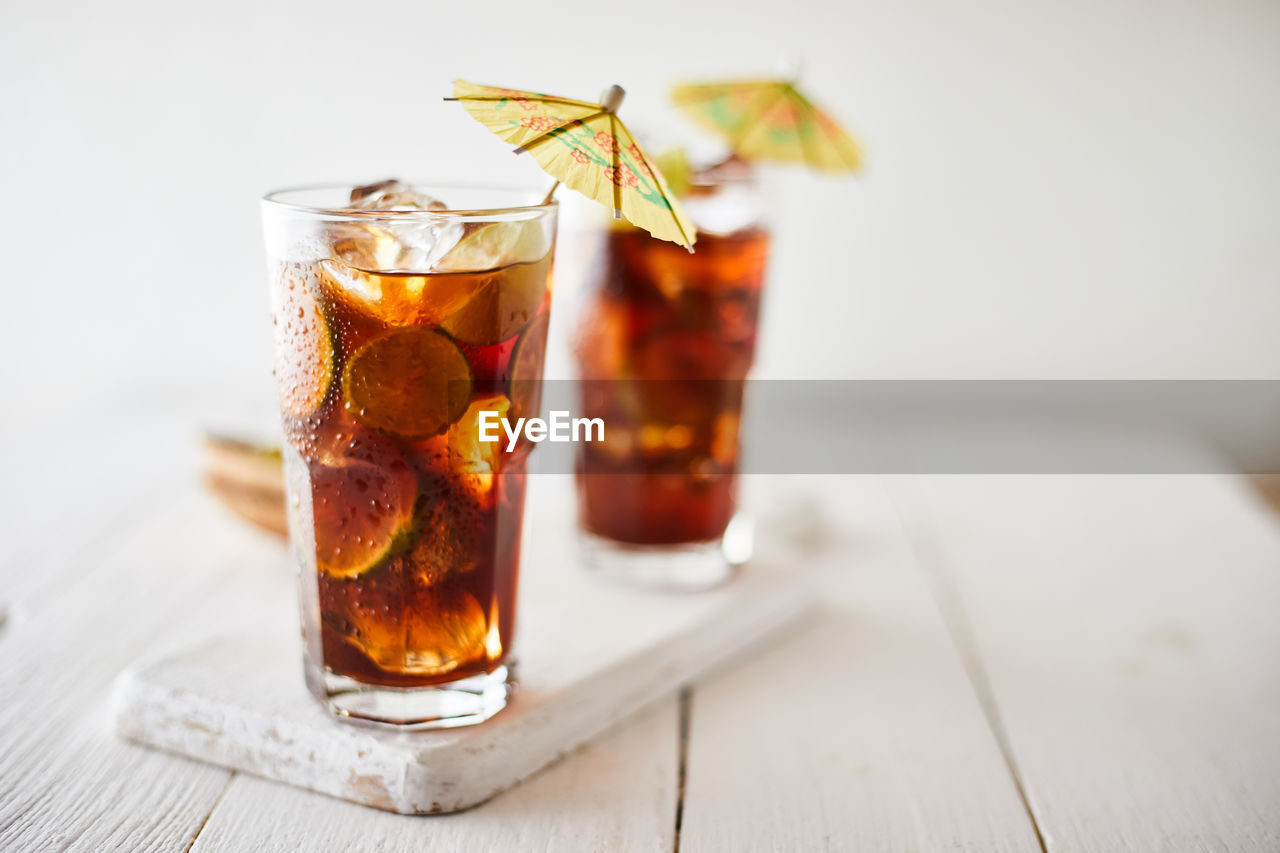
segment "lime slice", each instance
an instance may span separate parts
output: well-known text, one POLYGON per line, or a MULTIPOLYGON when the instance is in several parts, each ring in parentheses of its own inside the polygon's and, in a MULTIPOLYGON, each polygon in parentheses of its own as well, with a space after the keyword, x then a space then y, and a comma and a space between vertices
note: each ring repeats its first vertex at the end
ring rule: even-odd
POLYGON ((539 416, 541 406, 541 380, 549 323, 549 312, 542 312, 522 333, 510 355, 508 393, 514 418, 539 416))
POLYGON ((317 567, 321 573, 341 579, 358 577, 378 567, 409 546, 413 524, 413 511, 417 489, 416 477, 407 465, 386 466, 349 458, 334 466, 316 464, 311 467, 311 484, 317 567))
POLYGON ((542 218, 528 220, 495 222, 481 225, 466 233, 435 265, 436 270, 442 272, 463 272, 489 270, 516 263, 527 263, 537 261, 549 254, 551 247, 551 235, 542 218))
POLYGON ((458 273, 441 275, 428 299, 437 304, 457 304, 456 297, 460 292, 465 300, 442 318, 440 325, 455 338, 465 343, 486 346, 507 340, 522 330, 537 313, 546 295, 550 256, 545 256, 540 260, 529 263, 518 263, 498 269, 471 275, 458 273))
POLYGON ((274 322, 276 338, 275 356, 275 371, 282 408, 301 419, 310 415, 322 405, 332 384, 335 370, 335 348, 329 323, 311 291, 307 274, 300 265, 290 265, 283 272, 281 285, 282 295, 274 322))
POLYGON ((353 415, 365 425, 411 439, 424 439, 441 433, 465 412, 470 401, 472 380, 469 364, 455 343, 435 330, 410 328, 396 331, 365 344, 352 355, 343 373, 343 392, 353 415))

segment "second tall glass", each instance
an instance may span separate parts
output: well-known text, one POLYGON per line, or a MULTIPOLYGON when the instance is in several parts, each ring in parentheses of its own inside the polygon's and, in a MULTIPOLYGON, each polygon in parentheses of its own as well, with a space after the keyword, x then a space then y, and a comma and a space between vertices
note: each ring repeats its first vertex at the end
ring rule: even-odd
POLYGON ((676 589, 699 589, 725 581, 750 550, 750 525, 737 509, 739 427, 746 376, 753 360, 769 239, 762 222, 759 190, 744 164, 736 161, 697 177, 681 201, 699 231, 694 253, 633 228, 617 227, 604 234, 603 260, 581 316, 575 346, 584 413, 605 421, 605 441, 580 445, 578 460, 579 522, 588 557, 596 569, 636 584, 676 589))

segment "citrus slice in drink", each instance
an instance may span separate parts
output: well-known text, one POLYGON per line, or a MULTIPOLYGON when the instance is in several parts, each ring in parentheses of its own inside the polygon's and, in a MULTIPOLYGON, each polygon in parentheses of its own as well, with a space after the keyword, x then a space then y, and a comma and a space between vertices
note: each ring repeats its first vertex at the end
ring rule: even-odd
POLYGON ((463 272, 493 269, 515 263, 526 263, 540 260, 549 253, 551 246, 550 235, 541 218, 487 223, 471 229, 435 264, 435 269, 442 272, 463 272))
POLYGON ((517 341, 510 358, 508 392, 513 418, 538 416, 541 406, 541 378, 549 324, 549 313, 543 312, 526 328, 517 341))
POLYGON ((537 313, 546 295, 550 259, 549 255, 535 261, 514 263, 508 266, 476 273, 460 273, 437 274, 426 297, 436 304, 457 305, 442 317, 439 325, 457 340, 474 345, 490 345, 505 341, 521 331, 537 313))
POLYGON ((466 411, 471 396, 472 378, 469 365, 461 351, 448 337, 432 329, 410 328, 393 332, 364 344, 348 360, 343 375, 343 393, 352 413, 362 424, 416 441, 440 434, 466 411))
POLYGON ((275 369, 282 407, 291 414, 303 419, 315 412, 323 403, 333 382, 335 367, 335 349, 330 325, 311 290, 307 275, 300 266, 290 265, 282 273, 282 293, 275 321, 276 347, 275 369))
POLYGON ((311 485, 317 568, 322 573, 340 579, 355 578, 373 570, 408 547, 411 540, 417 485, 416 474, 401 460, 391 464, 378 464, 354 458, 346 458, 333 465, 311 465, 311 485))

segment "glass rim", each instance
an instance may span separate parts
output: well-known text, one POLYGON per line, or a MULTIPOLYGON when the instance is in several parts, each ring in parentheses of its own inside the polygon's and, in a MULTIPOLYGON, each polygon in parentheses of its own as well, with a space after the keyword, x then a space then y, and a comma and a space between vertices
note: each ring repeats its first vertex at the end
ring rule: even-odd
MULTIPOLYGON (((439 210, 367 210, 317 205, 288 200, 287 196, 301 193, 338 190, 348 191, 362 184, 349 182, 298 185, 273 190, 262 195, 260 201, 265 206, 279 210, 334 219, 368 220, 373 219, 440 219, 490 217, 534 212, 543 213, 558 210, 559 202, 554 198, 547 202, 486 207, 451 208, 439 210)), ((476 183, 436 183, 424 181, 405 181, 410 188, 507 193, 527 193, 535 195, 543 190, 531 185, 519 186, 476 183)))

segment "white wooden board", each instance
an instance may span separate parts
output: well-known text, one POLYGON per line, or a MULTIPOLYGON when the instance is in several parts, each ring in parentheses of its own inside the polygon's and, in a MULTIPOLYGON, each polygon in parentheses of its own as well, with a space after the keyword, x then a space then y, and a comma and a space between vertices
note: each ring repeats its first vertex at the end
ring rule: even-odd
MULTIPOLYGON (((0 706, 0 850, 99 850, 408 850, 1034 849, 1012 779, 999 773, 1000 753, 978 724, 957 676, 957 655, 989 681, 988 719, 1008 730, 1007 745, 1049 850, 1278 849, 1277 622, 1280 531, 1248 495, 1226 478, 928 478, 901 498, 920 554, 932 573, 959 652, 948 647, 885 500, 860 478, 833 478, 828 494, 793 504, 760 529, 788 540, 792 566, 816 570, 825 605, 808 629, 762 643, 750 660, 693 690, 688 737, 680 739, 673 697, 485 806, 441 821, 378 811, 122 741, 105 724, 110 683, 121 668, 145 655, 164 660, 229 632, 245 635, 271 625, 287 646, 296 631, 295 595, 282 549, 197 494, 191 454, 157 450, 132 457, 137 467, 55 484, 31 458, 55 459, 63 443, 90 464, 150 429, 144 424, 106 437, 37 436, 8 455, 19 482, 40 485, 40 500, 7 496, 13 549, 0 559, 4 598, 17 605, 0 638, 0 686, 11 699, 0 706), (155 502, 137 503, 132 481, 158 484, 160 474, 191 484, 155 502), (823 540, 823 513, 849 532, 817 554, 793 546, 823 540)), ((785 478, 760 478, 773 501, 783 503, 785 478)), ((528 652, 535 614, 528 610, 518 647, 528 652)), ((285 677, 296 684, 300 671, 292 658, 285 677)))
POLYGON ((896 490, 924 555, 940 578, 943 606, 980 679, 989 684, 991 714, 1006 733, 1010 762, 1018 771, 1048 850, 1117 851, 1280 851, 1280 527, 1238 478, 1219 476, 1079 476, 1075 477, 923 477, 900 481, 896 490))
MULTIPOLYGON (((1034 829, 916 561, 914 551, 878 477, 804 478, 812 500, 835 516, 829 526, 841 532, 808 562, 820 576, 824 607, 810 629, 699 686, 692 696, 680 847, 682 853, 798 850, 902 851, 961 850, 1002 853, 1039 851, 1034 829)), ((768 489, 776 491, 782 478, 767 478, 768 489)))
MULTIPOLYGON (((284 622, 297 616, 283 554, 278 544, 228 518, 212 500, 192 491, 174 494, 165 506, 136 521, 103 546, 86 549, 78 566, 63 566, 68 581, 49 591, 48 605, 27 612, 0 637, 0 687, 8 700, 0 704, 0 851, 165 851, 186 849, 227 783, 228 771, 129 744, 114 737, 107 723, 108 697, 115 674, 140 656, 188 645, 229 626, 284 622)), ((76 537, 77 527, 50 516, 43 527, 29 526, 27 534, 76 537)))
POLYGON ((452 731, 408 733, 382 731, 336 721, 309 696, 302 685, 299 641, 286 630, 239 635, 127 671, 118 682, 114 714, 118 730, 128 737, 186 755, 402 814, 451 812, 476 805, 505 790, 621 720, 763 640, 811 609, 815 596, 804 572, 784 560, 751 564, 733 584, 697 595, 664 595, 614 587, 583 572, 563 511, 570 504, 553 501, 561 509, 562 523, 533 524, 522 571, 521 631, 516 643, 521 685, 507 709, 486 724, 452 731))

